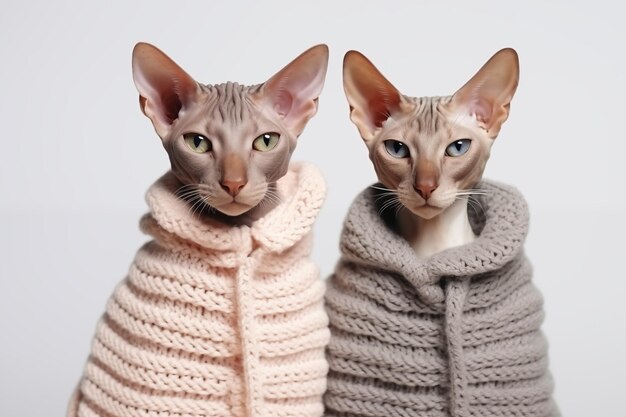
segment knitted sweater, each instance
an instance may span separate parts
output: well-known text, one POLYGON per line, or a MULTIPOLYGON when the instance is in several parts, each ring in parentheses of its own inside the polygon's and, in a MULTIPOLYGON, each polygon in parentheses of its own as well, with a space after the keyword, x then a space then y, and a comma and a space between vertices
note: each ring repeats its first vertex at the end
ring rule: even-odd
POLYGON ((424 260, 419 260, 406 240, 393 231, 393 219, 380 218, 376 191, 368 188, 357 197, 346 218, 341 240, 342 257, 327 285, 326 305, 330 320, 331 338, 327 353, 330 368, 327 393, 324 398, 327 417, 350 417, 489 416, 552 417, 560 414, 551 398, 553 386, 547 367, 547 343, 540 330, 543 317, 541 296, 531 282, 531 267, 523 252, 523 245, 528 229, 528 209, 523 197, 511 187, 484 181, 477 186, 487 195, 480 197, 483 212, 470 215, 470 222, 478 236, 472 243, 440 252, 424 260))
POLYGON ((68 416, 137 417, 181 417, 185 416, 236 417, 319 416, 323 414, 322 397, 326 384, 327 363, 323 354, 329 338, 328 320, 322 304, 325 286, 316 267, 309 259, 312 241, 310 232, 325 195, 325 185, 317 169, 308 165, 294 165, 276 186, 283 197, 282 203, 250 226, 233 227, 193 216, 187 204, 173 194, 180 184, 170 171, 149 188, 146 199, 151 211, 141 219, 140 229, 154 238, 139 250, 126 278, 116 288, 97 327, 84 375, 70 403, 68 416))

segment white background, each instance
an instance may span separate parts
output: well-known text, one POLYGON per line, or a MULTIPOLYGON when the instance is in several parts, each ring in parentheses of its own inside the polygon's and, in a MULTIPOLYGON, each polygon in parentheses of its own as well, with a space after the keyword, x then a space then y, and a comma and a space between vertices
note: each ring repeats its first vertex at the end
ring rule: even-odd
POLYGON ((626 226, 624 103, 626 92, 624 2, 497 2, 355 1, 265 2, 49 1, 15 2, 3 0, 0 11, 0 402, 0 417, 60 416, 82 371, 96 322, 115 284, 123 278, 137 248, 146 240, 136 226, 146 207, 142 196, 149 185, 168 168, 167 158, 148 120, 141 114, 130 70, 131 49, 137 41, 148 41, 160 47, 203 84, 230 81, 252 84, 262 82, 305 49, 322 41, 331 47, 330 67, 319 111, 301 137, 294 159, 311 161, 321 167, 329 186, 328 200, 317 222, 315 258, 326 277, 338 258, 337 242, 342 220, 354 195, 376 179, 365 149, 349 118, 341 83, 341 60, 347 49, 361 50, 406 95, 446 95, 455 91, 495 52, 506 45, 517 49, 521 62, 521 80, 510 116, 494 146, 486 177, 514 184, 528 197, 532 220, 526 249, 535 267, 535 281, 545 296, 547 317, 544 327, 550 341, 551 369, 556 381, 556 398, 565 417, 623 416, 626 363, 626 283, 624 241, 626 226))

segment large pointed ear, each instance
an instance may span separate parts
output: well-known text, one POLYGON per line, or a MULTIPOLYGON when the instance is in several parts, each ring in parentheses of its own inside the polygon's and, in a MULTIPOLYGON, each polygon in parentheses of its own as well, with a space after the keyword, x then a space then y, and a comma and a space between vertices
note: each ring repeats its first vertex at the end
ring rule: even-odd
POLYGON ((406 103, 402 95, 378 70, 365 56, 356 51, 350 51, 345 54, 343 65, 343 80, 344 90, 350 106, 350 118, 357 127, 362 137, 366 142, 372 138, 376 132, 390 116, 401 109, 406 103))
POLYGON ((144 114, 151 119, 158 134, 162 139, 168 132, 173 122, 178 118, 179 114, 190 102, 199 89, 198 84, 179 66, 159 49, 147 43, 139 43, 133 48, 132 63, 132 69, 134 82, 140 94, 140 105, 144 114))
POLYGON ((315 115, 318 105, 318 98, 323 88, 328 64, 329 51, 327 45, 321 44, 313 47, 304 52, 264 83, 254 97, 275 112, 282 118, 285 125, 296 137, 300 135, 309 119, 315 115))
POLYGON ((508 116, 511 102, 519 81, 519 62, 517 53, 511 47, 501 50, 492 56, 474 76, 460 89, 454 94, 451 103, 455 110, 464 111, 475 117, 479 123, 488 133, 491 138, 495 138, 498 134, 502 125, 508 116))

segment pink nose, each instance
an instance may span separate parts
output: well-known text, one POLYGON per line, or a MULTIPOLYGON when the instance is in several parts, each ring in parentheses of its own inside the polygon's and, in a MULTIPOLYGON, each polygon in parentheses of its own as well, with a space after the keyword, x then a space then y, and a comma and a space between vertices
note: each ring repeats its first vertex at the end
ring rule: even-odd
POLYGON ((439 185, 431 182, 429 183, 419 183, 413 186, 415 190, 424 200, 428 200, 434 191, 435 191, 439 185))
POLYGON ((242 179, 231 180, 229 179, 223 179, 220 183, 221 187, 231 195, 234 197, 238 195, 242 188, 246 185, 246 181, 242 179))

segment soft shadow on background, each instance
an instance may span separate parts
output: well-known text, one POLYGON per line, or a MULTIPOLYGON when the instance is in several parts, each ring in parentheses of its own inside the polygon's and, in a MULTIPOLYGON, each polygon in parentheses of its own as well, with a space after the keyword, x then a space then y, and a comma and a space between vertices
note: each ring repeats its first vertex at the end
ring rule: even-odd
POLYGON ((535 282, 546 298, 545 330, 550 342, 551 369, 556 381, 556 399, 564 415, 571 417, 621 416, 626 363, 624 239, 626 232, 624 101, 626 94, 624 2, 530 1, 515 6, 510 2, 360 1, 272 2, 93 2, 63 1, 3 2, 0 17, 0 290, 3 299, 0 303, 0 416, 62 416, 69 396, 81 374, 95 325, 114 286, 123 278, 135 252, 146 239, 138 230, 137 221, 146 208, 142 194, 169 167, 166 155, 149 121, 141 114, 130 70, 131 49, 138 40, 158 45, 201 83, 232 81, 248 84, 262 82, 304 50, 317 43, 328 43, 332 57, 319 111, 301 137, 294 159, 311 161, 321 168, 329 185, 328 199, 317 224, 315 258, 324 276, 330 274, 338 257, 337 243, 342 220, 354 195, 376 179, 364 146, 350 121, 341 83, 341 60, 347 49, 361 50, 406 95, 448 95, 462 85, 495 51, 510 45, 520 54, 521 81, 508 119, 493 149, 485 176, 520 187, 531 205, 531 229, 526 248, 535 268, 535 282))

